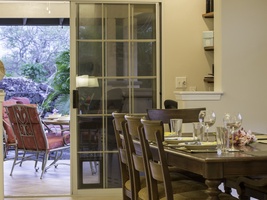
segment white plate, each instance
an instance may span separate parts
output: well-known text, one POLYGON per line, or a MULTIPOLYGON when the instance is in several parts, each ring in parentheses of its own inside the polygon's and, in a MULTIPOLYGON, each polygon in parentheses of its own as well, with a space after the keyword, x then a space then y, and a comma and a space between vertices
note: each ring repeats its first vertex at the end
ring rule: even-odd
POLYGON ((189 145, 185 145, 185 148, 189 150, 215 150, 217 146, 218 145, 214 142, 203 142, 200 144, 195 144, 189 145))
POLYGON ((47 119, 48 118, 53 119, 56 119, 62 116, 62 114, 56 113, 48 115, 47 119))
POLYGON ((60 117, 56 116, 47 116, 49 117, 45 117, 45 119, 54 120, 54 119, 58 119, 60 117))
POLYGON ((55 121, 62 123, 69 123, 69 120, 62 120, 58 119, 55 121))
POLYGON ((165 137, 165 142, 169 144, 175 144, 187 142, 190 142, 197 141, 192 138, 194 137, 182 137, 181 141, 180 139, 179 141, 177 137, 165 137))

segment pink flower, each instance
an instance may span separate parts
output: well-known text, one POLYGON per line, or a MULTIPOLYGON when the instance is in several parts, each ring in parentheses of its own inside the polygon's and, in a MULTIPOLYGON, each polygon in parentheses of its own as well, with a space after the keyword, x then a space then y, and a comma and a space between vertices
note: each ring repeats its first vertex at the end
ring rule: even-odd
POLYGON ((234 144, 236 145, 243 146, 256 141, 257 139, 255 135, 253 134, 252 134, 251 130, 247 131, 247 132, 242 128, 239 130, 235 133, 234 132, 233 138, 234 136, 234 144))

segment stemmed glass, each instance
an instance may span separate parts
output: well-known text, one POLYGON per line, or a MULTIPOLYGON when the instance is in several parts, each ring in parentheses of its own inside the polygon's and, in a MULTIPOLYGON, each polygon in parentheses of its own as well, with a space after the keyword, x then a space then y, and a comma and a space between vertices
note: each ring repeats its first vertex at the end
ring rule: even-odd
POLYGON ((213 126, 216 120, 216 116, 214 112, 212 111, 208 112, 205 110, 201 110, 199 114, 199 122, 203 125, 201 126, 205 127, 206 140, 208 143, 209 139, 209 134, 208 132, 210 127, 213 126))
POLYGON ((234 133, 241 127, 242 121, 242 117, 240 113, 239 113, 236 115, 231 115, 230 113, 226 113, 223 119, 224 125, 226 129, 227 127, 228 133, 227 145, 228 151, 237 151, 234 147, 234 133), (229 140, 229 132, 231 135, 231 147, 230 149, 229 140))

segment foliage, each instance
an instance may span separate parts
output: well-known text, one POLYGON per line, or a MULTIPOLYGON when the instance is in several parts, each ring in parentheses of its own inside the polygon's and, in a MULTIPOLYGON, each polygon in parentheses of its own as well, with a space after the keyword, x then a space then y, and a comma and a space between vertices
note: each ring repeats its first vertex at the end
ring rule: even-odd
POLYGON ((47 78, 51 76, 56 72, 56 68, 55 61, 57 55, 61 52, 69 48, 69 27, 49 26, 0 26, 0 42, 1 48, 0 55, 0 59, 4 62, 7 74, 14 76, 21 76, 21 70, 19 70, 22 66, 29 65, 29 66, 42 65, 43 70, 47 72, 46 77, 47 78))
POLYGON ((43 108, 50 111, 54 109, 55 108, 62 114, 69 114, 70 98, 69 92, 70 88, 69 89, 70 83, 70 66, 69 61, 70 63, 70 57, 69 50, 61 53, 56 59, 57 71, 53 77, 51 86, 54 88, 54 92, 49 94, 48 98, 44 101, 43 108), (53 100, 55 103, 54 105, 50 105, 53 100))
POLYGON ((21 70, 22 75, 23 75, 27 78, 32 80, 38 83, 41 83, 45 81, 48 73, 47 72, 44 68, 42 64, 37 63, 35 64, 28 64, 22 65, 21 70))
POLYGON ((41 105, 37 106, 45 113, 46 111, 51 112, 55 106, 62 114, 69 114, 69 67, 69 49, 70 42, 69 26, 51 26, 0 26, 0 58, 5 65, 6 75, 10 77, 18 77, 25 76, 36 82, 41 82, 51 86, 54 90, 54 92, 49 94, 41 105))

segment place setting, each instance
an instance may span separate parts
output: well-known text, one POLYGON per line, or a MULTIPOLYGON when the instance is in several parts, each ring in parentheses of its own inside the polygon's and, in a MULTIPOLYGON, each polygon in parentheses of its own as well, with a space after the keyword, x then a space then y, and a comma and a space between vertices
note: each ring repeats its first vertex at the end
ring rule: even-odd
POLYGON ((219 155, 232 153, 237 152, 243 152, 245 147, 249 146, 253 147, 253 143, 257 142, 258 143, 267 144, 267 135, 244 130, 245 129, 241 127, 242 123, 242 117, 240 113, 233 114, 229 113, 225 113, 223 117, 223 126, 219 127, 216 127, 216 132, 210 132, 210 128, 214 125, 216 121, 216 117, 215 112, 211 111, 201 110, 198 117, 200 122, 192 122, 192 133, 183 133, 182 129, 183 119, 170 119, 170 123, 171 131, 164 134, 164 145, 173 149, 180 150, 193 153, 210 152, 215 152, 219 155))
POLYGON ((171 131, 170 133, 165 133, 165 142, 164 140, 165 146, 173 148, 179 150, 181 150, 189 152, 216 152, 217 145, 216 141, 210 141, 209 138, 210 137, 209 128, 215 123, 216 117, 214 112, 208 113, 201 111, 199 115, 199 122, 193 123, 192 124, 193 131, 192 132, 191 136, 188 136, 188 134, 184 134, 187 136, 183 136, 182 130, 182 126, 183 120, 181 119, 170 119, 171 131), (205 133, 204 131, 205 128, 205 133))
POLYGON ((53 113, 45 117, 45 120, 52 120, 54 122, 64 123, 68 123, 70 120, 70 115, 62 115, 60 112, 59 114, 57 109, 53 109, 53 113))
POLYGON ((63 115, 58 113, 54 113, 50 115, 49 115, 46 117, 44 118, 50 120, 55 120, 61 117, 63 115))

